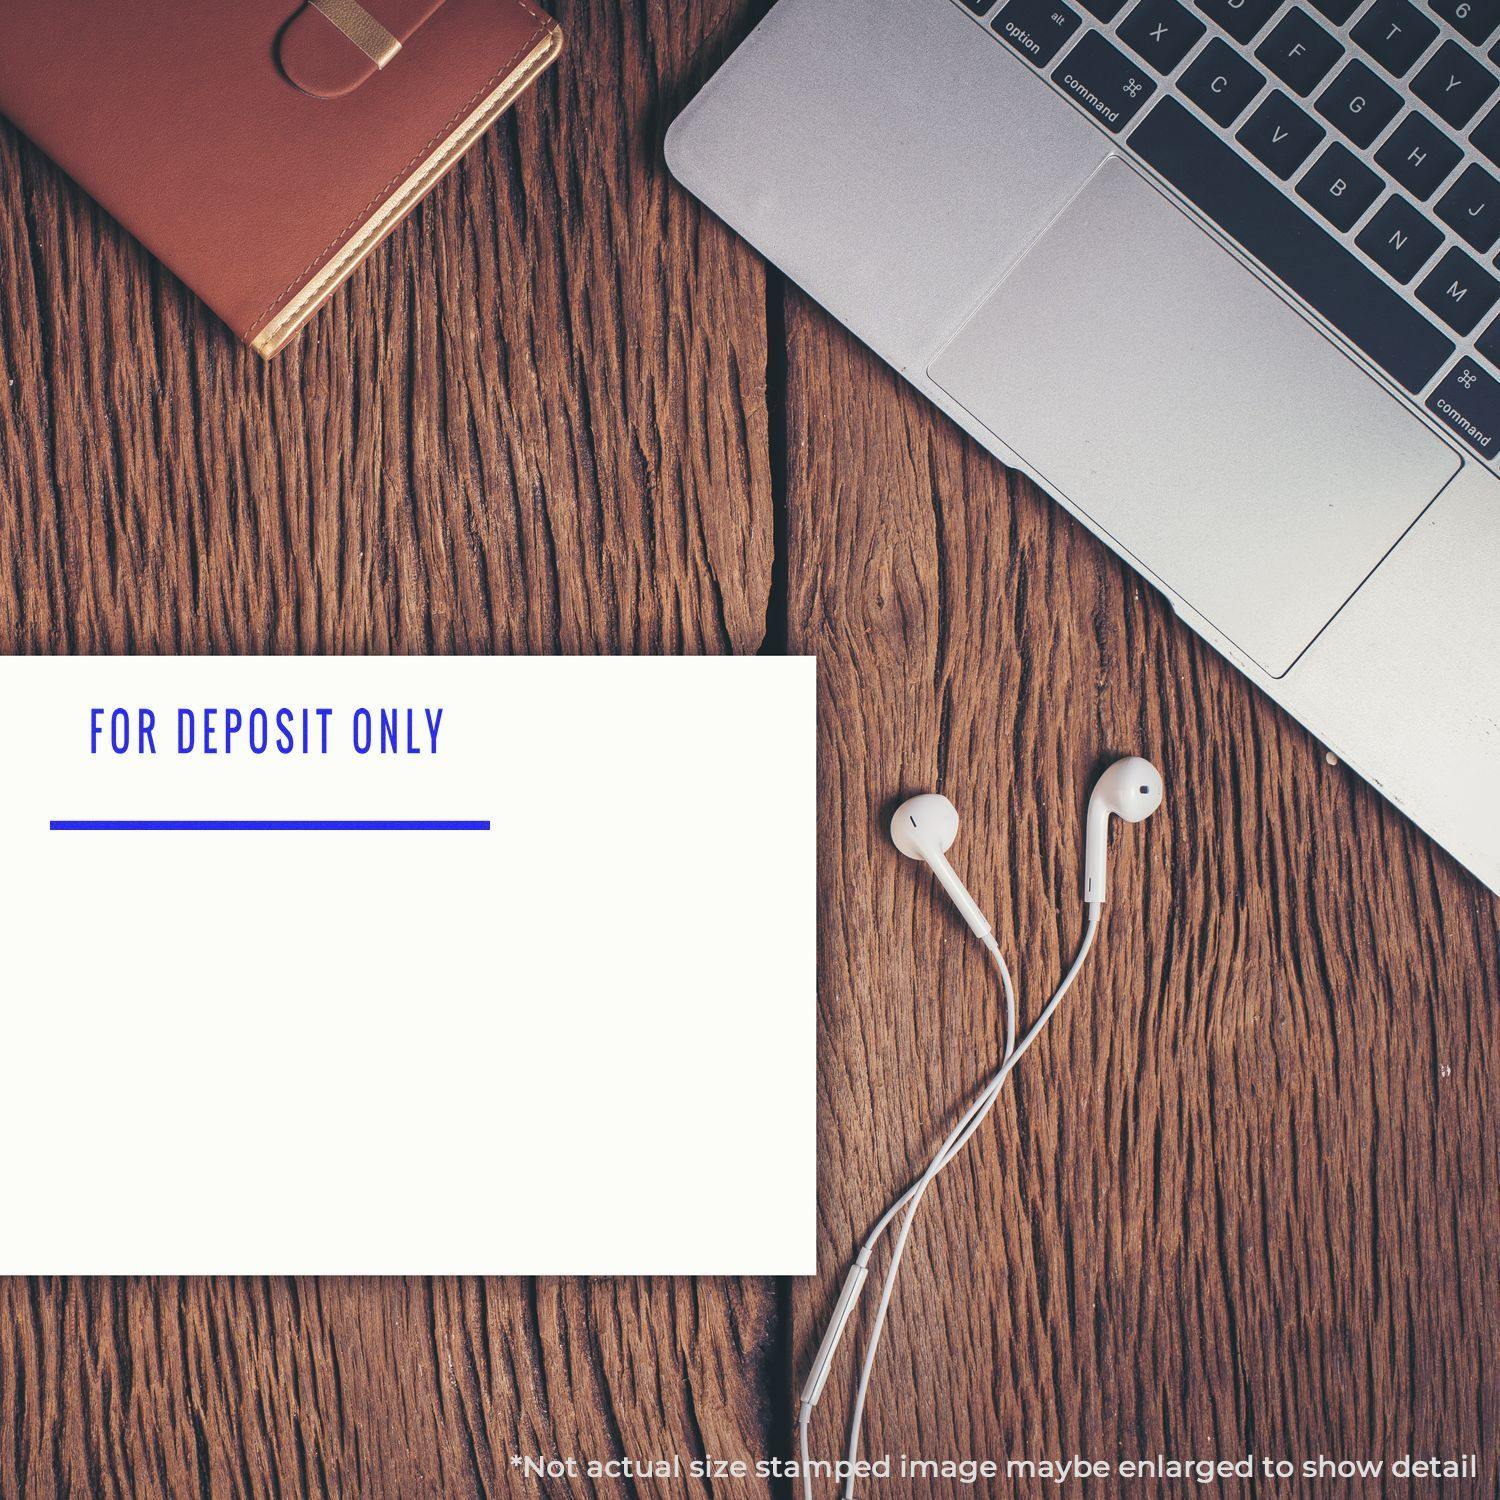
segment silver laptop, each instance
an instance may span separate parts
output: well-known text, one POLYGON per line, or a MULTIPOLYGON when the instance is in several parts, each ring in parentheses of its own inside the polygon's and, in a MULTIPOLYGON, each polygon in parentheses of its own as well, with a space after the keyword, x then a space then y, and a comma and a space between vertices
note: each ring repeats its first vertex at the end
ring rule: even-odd
POLYGON ((1026 473, 1165 593, 1181 616, 1496 891, 1500 891, 1500 354, 1500 53, 1497 0, 781 0, 670 129, 667 162, 681 181, 996 456, 1026 473))

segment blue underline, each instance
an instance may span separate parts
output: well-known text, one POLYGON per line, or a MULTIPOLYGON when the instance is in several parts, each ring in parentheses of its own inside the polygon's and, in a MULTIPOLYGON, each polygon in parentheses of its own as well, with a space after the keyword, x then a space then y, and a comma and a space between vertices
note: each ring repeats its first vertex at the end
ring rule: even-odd
POLYGON ((491 822, 486 820, 272 819, 113 819, 52 819, 49 825, 51 831, 112 832, 162 831, 171 832, 354 832, 377 831, 404 832, 433 831, 491 831, 491 822))

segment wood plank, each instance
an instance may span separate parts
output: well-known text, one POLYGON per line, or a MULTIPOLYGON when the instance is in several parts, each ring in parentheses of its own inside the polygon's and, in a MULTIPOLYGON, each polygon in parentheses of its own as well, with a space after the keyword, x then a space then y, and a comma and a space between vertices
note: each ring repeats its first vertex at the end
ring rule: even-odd
POLYGON ((288 355, 267 368, 8 127, 0 133, 0 332, 8 366, 0 400, 2 554, 11 560, 0 620, 8 650, 753 650, 763 632, 771 543, 764 393, 764 289, 760 267, 667 181, 659 146, 672 107, 744 28, 735 6, 702 2, 672 12, 562 6, 569 50, 550 78, 459 167, 288 355))
MULTIPOLYGON (((563 61, 270 368, 262 365, 8 127, 0 142, 0 650, 20 652, 748 651, 760 645, 767 618, 774 534, 765 396, 766 292, 760 265, 666 180, 660 140, 675 109, 746 30, 745 5, 724 0, 619 8, 567 1, 555 7, 569 40, 563 61)), ((763 1449, 777 1297, 765 1282, 269 1281, 3 1282, 0 1294, 0 1495, 465 1495, 514 1493, 506 1458, 516 1444, 596 1455, 763 1449)), ((629 1486, 598 1484, 576 1494, 627 1495, 629 1486)))
MULTIPOLYGON (((964 819, 953 858, 1014 958, 1026 1015, 1050 993, 1081 932, 1082 815, 1091 778, 1113 755, 1139 750, 1162 765, 1170 800, 1151 824, 1116 834, 1103 936, 1087 970, 980 1137, 928 1197, 909 1249, 870 1405, 866 1451, 985 1457, 1397 1456, 1408 1451, 1486 1452, 1500 1388, 1491 1350, 1500 1322, 1496 1203, 1497 909, 1487 893, 1175 620, 1166 604, 1024 479, 1008 474, 804 297, 787 293, 790 647, 819 654, 822 704, 821 1277, 794 1292, 796 1363, 805 1368, 854 1246, 920 1167, 999 1054, 1004 1012, 988 961, 924 872, 893 851, 885 826, 896 799, 919 789, 947 791, 964 819)), ((818 1456, 840 1457, 855 1356, 842 1353, 814 1428, 818 1456)), ((850 1345, 861 1344, 875 1296, 868 1293, 850 1345)), ((1277 1494, 1327 1493, 1299 1482, 1277 1494)))
MULTIPOLYGON (((0 1492, 9 1495, 347 1495, 458 1496, 548 1492, 542 1483, 514 1479, 507 1458, 514 1451, 601 1458, 760 1451, 765 1445, 764 1378, 768 1289, 760 1282, 267 1278, 262 1280, 0 1280, 0 1492)), ((636 1493, 629 1484, 579 1480, 567 1492, 601 1497, 636 1493)), ((685 1482, 672 1493, 707 1495, 710 1486, 685 1482)))

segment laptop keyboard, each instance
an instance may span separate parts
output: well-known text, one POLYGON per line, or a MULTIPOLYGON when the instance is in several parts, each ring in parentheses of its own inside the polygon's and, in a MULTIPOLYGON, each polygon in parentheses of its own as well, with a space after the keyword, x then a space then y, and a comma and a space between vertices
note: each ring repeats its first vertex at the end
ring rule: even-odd
POLYGON ((1500 0, 1149 0, 959 0, 998 36, 1407 391, 1476 452, 1488 459, 1500 455, 1500 163, 1500 39, 1500 0))

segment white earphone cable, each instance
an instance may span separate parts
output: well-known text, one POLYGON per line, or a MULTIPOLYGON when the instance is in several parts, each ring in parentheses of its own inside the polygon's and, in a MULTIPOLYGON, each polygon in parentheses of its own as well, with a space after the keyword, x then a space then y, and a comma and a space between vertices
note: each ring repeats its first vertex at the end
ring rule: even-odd
MULTIPOLYGON (((985 943, 999 967, 1006 999, 1006 1044, 1000 1068, 979 1092, 938 1149, 924 1173, 892 1204, 865 1239, 850 1275, 861 1285, 872 1251, 891 1222, 906 1208, 882 1287, 855 1396, 849 1430, 844 1500, 852 1500, 864 1406, 896 1279, 916 1211, 929 1186, 965 1146, 987 1117, 1014 1066, 1033 1044, 1073 984, 1094 942, 1099 919, 1099 904, 1090 901, 1086 929, 1075 956, 1064 977, 1024 1037, 1016 1044, 1015 997, 1010 974, 997 944, 989 937, 985 943)), ((809 1429, 812 1411, 822 1383, 810 1381, 811 1399, 805 1390, 799 1416, 804 1497, 812 1500, 809 1429)), ((844 1318, 852 1311, 852 1300, 846 1292, 844 1318)), ((820 1352, 820 1359, 831 1362, 832 1348, 820 1352)))
MULTIPOLYGON (((1013 981, 1002 951, 991 932, 983 940, 999 971, 1005 1006, 1005 1039, 1003 1056, 1008 1059, 1014 1051, 1017 1021, 1017 1004, 1013 981)), ((815 1370, 804 1390, 799 1419, 804 1500, 813 1500, 812 1481, 810 1470, 809 1433, 811 1413, 821 1391, 822 1383, 815 1370)), ((910 1199, 916 1187, 915 1182, 886 1212, 866 1238, 850 1274, 859 1278, 855 1285, 862 1286, 864 1269, 876 1244, 901 1206, 910 1199)), ((843 1327, 838 1324, 839 1313, 835 1313, 817 1359, 825 1366, 822 1379, 826 1379, 826 1370, 842 1337, 843 1327)), ((970 1124, 982 1103, 982 1096, 972 1102, 949 1137, 970 1124)), ((852 1301, 847 1290, 850 1283, 846 1280, 846 1292, 840 1302, 852 1312, 852 1301)))

